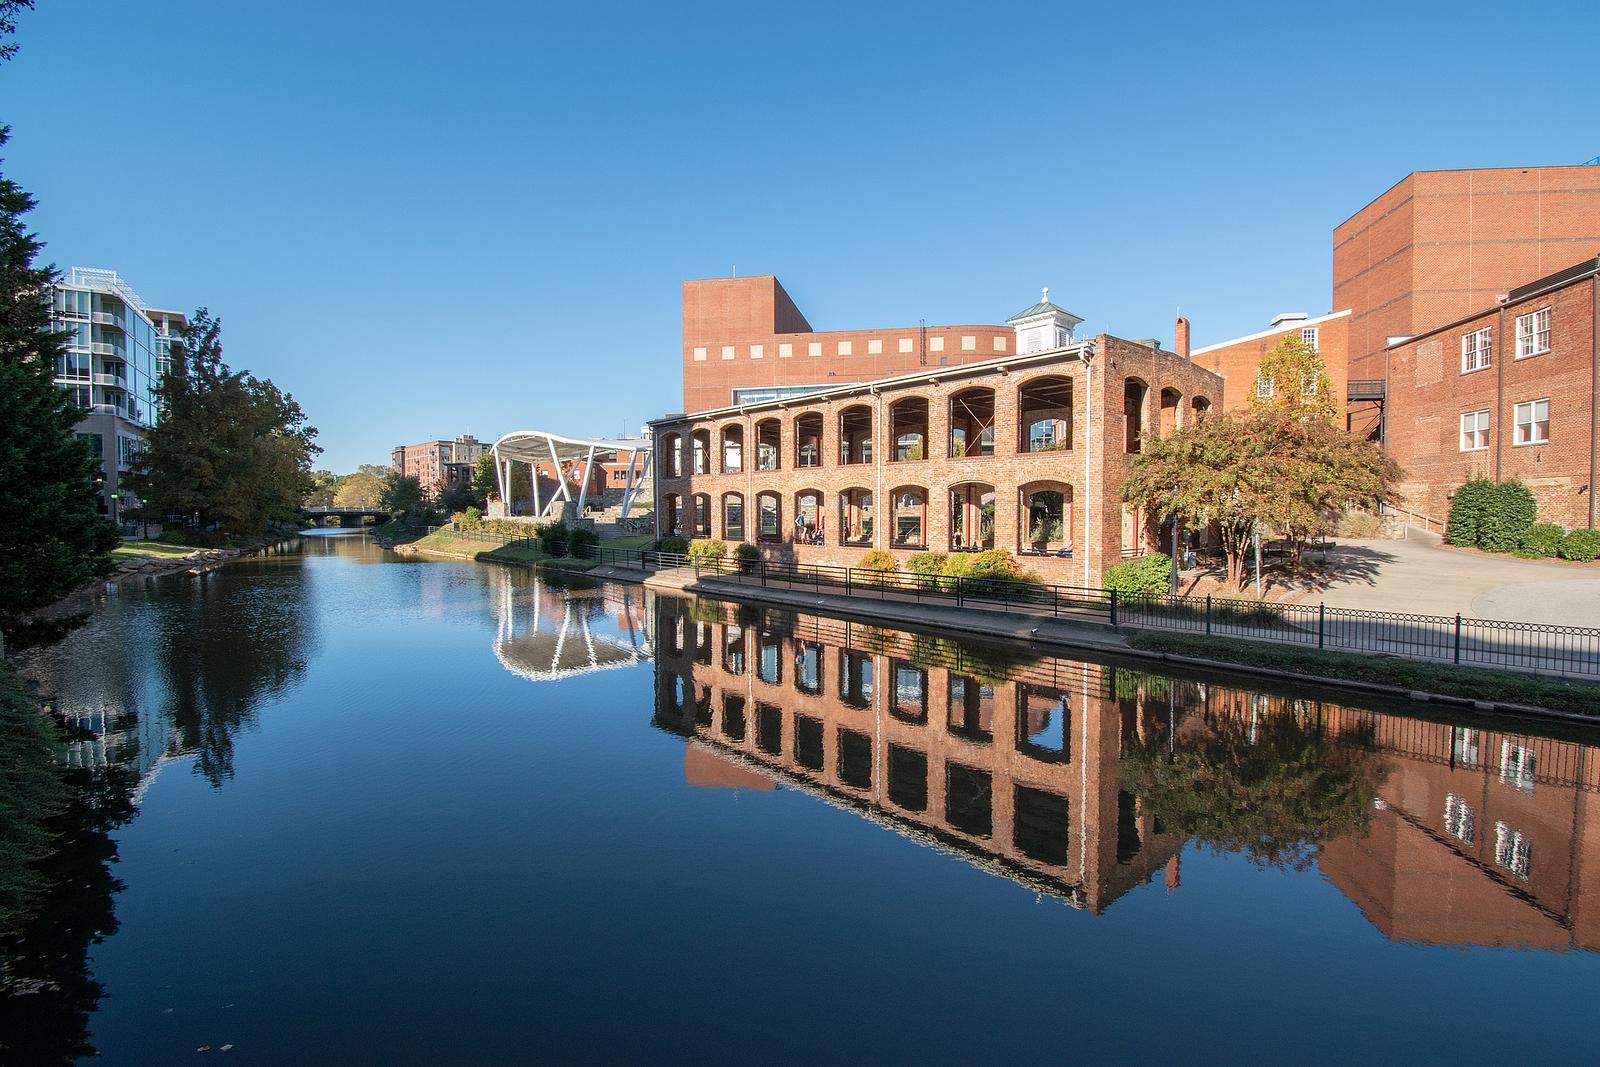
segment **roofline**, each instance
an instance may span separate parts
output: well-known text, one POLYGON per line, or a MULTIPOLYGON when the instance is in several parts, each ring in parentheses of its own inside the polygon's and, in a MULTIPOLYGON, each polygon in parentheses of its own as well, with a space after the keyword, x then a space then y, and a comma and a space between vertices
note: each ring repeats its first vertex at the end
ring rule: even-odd
POLYGON ((1569 164, 1550 164, 1517 166, 1438 168, 1415 170, 1408 172, 1335 226, 1335 230, 1343 226, 1407 180, 1421 174, 1461 173, 1477 171, 1520 171, 1566 169, 1574 169, 1593 165, 1588 163, 1573 163, 1569 164))
POLYGON ((810 403, 824 399, 880 390, 926 380, 973 376, 1004 366, 1024 365, 1070 356, 1082 359, 1084 351, 1095 342, 1091 339, 1054 349, 970 363, 940 366, 916 373, 847 384, 811 393, 799 394, 775 400, 670 415, 647 421, 646 425, 651 427, 763 410, 781 409, 799 403, 810 403))
POLYGON ((1259 339, 1281 333, 1285 333, 1297 328, 1313 325, 1351 315, 1351 308, 1340 311, 1328 313, 1314 318, 1296 320, 1290 325, 1281 326, 1196 348, 1190 349, 1190 357, 1221 348, 1236 344, 1259 339))
POLYGON ((1530 283, 1513 299, 1509 298, 1503 303, 1497 303, 1429 330, 1415 334, 1385 345, 1385 350, 1390 350, 1455 328, 1489 313, 1497 311, 1512 304, 1520 304, 1589 279, 1600 273, 1600 257, 1594 257, 1530 283), (1568 273, 1586 265, 1588 269, 1575 274, 1568 273))

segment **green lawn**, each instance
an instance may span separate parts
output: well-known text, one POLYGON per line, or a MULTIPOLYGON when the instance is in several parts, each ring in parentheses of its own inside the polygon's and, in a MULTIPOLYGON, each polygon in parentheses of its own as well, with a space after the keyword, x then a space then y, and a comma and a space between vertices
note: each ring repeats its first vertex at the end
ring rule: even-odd
POLYGON ((1145 632, 1132 636, 1129 643, 1136 648, 1268 668, 1326 678, 1389 685, 1427 693, 1533 706, 1600 717, 1600 684, 1549 677, 1411 660, 1394 657, 1311 650, 1270 642, 1220 638, 1197 635, 1145 632))
POLYGON ((602 539, 601 546, 608 548, 629 551, 636 551, 652 547, 655 543, 656 539, 653 535, 646 534, 642 535, 631 535, 614 538, 602 539))
POLYGON ((194 547, 154 540, 131 540, 122 542, 110 552, 113 559, 120 560, 135 558, 181 559, 200 551, 194 547))
POLYGON ((463 556, 483 561, 522 564, 537 563, 548 568, 575 571, 587 571, 597 565, 595 561, 570 558, 553 558, 545 556, 536 545, 520 544, 497 545, 492 542, 459 536, 448 530, 441 530, 411 543, 418 549, 463 556))

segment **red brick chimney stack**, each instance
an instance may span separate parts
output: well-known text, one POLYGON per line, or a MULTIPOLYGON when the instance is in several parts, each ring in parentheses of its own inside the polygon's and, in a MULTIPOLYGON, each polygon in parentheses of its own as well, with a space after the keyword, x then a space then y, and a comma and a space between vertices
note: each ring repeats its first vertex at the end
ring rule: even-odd
POLYGON ((1178 356, 1187 360, 1190 356, 1190 323, 1185 317, 1178 315, 1175 321, 1174 350, 1178 356))

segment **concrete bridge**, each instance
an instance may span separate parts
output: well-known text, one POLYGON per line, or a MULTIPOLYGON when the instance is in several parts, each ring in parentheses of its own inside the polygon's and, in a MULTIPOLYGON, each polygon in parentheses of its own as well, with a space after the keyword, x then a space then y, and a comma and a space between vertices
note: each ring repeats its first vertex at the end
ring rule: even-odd
POLYGON ((341 526, 360 526, 364 524, 363 520, 369 517, 376 523, 381 523, 390 519, 390 512, 378 507, 340 506, 321 506, 317 507, 303 507, 300 512, 317 525, 325 525, 328 517, 338 517, 341 526))

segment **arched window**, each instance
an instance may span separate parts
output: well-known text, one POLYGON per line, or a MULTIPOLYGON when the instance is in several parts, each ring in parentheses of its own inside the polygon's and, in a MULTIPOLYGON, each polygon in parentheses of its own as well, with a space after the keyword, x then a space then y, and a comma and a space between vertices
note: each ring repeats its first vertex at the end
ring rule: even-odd
POLYGON ((892 491, 893 518, 891 529, 891 543, 894 548, 909 549, 926 549, 927 513, 927 491, 920 486, 903 486, 892 491))
POLYGON ((709 430, 697 430, 692 433, 692 451, 691 473, 695 475, 710 474, 711 435, 709 430))
POLYGON ((798 468, 820 467, 821 463, 823 427, 823 416, 815 411, 796 416, 794 423, 794 431, 796 446, 796 454, 795 461, 798 468))
POLYGON ((980 551, 994 548, 994 537, 996 498, 994 486, 986 483, 966 483, 950 489, 950 551, 980 551))
POLYGON ((711 505, 709 495, 701 493, 693 495, 693 536, 697 538, 711 538, 711 505))
POLYGON ((909 462, 927 459, 928 403, 925 398, 911 397, 896 402, 890 406, 890 431, 894 448, 888 459, 895 462, 909 462))
POLYGON ((950 426, 949 453, 950 457, 973 458, 992 456, 994 452, 995 400, 993 389, 979 387, 958 392, 951 397, 949 404, 949 422, 950 426))
POLYGON ((1125 380, 1124 399, 1124 424, 1125 452, 1130 453, 1140 453, 1143 434, 1144 405, 1147 392, 1147 385, 1139 379, 1130 377, 1125 380))
POLYGON ((1033 379, 1019 386, 1018 396, 1019 418, 1019 452, 1042 452, 1072 449, 1074 402, 1072 378, 1048 376, 1033 379))
POLYGON ((824 544, 825 522, 822 492, 815 490, 802 490, 795 495, 794 539, 796 543, 811 544, 824 544))
POLYGON ((668 478, 682 477, 682 440, 680 434, 670 433, 662 437, 661 451, 659 468, 661 477, 668 478))
POLYGON ((663 514, 664 522, 663 527, 668 537, 684 537, 682 507, 682 497, 678 494, 667 494, 664 500, 663 514))
POLYGON ((742 426, 730 423, 721 430, 722 452, 722 473, 742 473, 744 431, 742 426))
POLYGON ((774 418, 759 421, 756 425, 757 455, 757 471, 779 470, 781 453, 781 421, 774 418))
POLYGON ((1182 396, 1176 388, 1167 387, 1161 390, 1160 397, 1159 422, 1156 435, 1163 437, 1168 436, 1180 428, 1182 396))
POLYGON ((1071 557, 1073 550, 1072 525, 1073 490, 1071 484, 1053 482, 1021 487, 1021 512, 1019 526, 1019 552, 1023 554, 1045 554, 1071 557))
POLYGON ((873 539, 873 496, 870 490, 863 488, 851 488, 840 492, 839 511, 839 544, 850 546, 871 546, 873 539))
POLYGON ((1196 419, 1210 413, 1211 403, 1209 399, 1203 396, 1195 396, 1192 401, 1192 410, 1196 419))
POLYGON ((723 539, 730 541, 745 541, 745 531, 744 497, 738 493, 728 493, 723 496, 722 509, 723 513, 723 539))
POLYGON ((846 465, 872 463, 873 412, 871 408, 863 405, 845 408, 839 415, 840 445, 840 463, 846 465))
POLYGON ((775 492, 763 492, 756 496, 757 513, 757 540, 764 543, 777 543, 782 541, 781 508, 781 500, 775 492))

